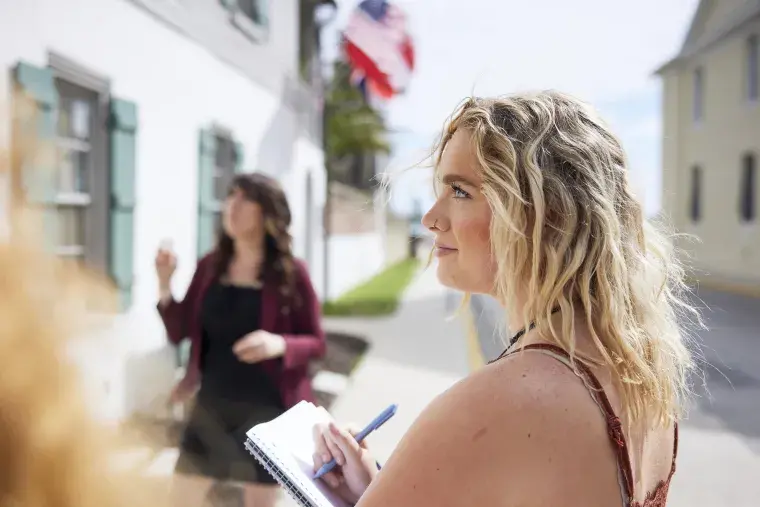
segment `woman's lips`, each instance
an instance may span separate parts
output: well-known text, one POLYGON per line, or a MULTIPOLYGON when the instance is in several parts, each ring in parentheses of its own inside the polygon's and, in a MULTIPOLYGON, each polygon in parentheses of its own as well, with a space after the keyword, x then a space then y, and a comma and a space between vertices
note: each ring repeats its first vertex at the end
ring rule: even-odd
POLYGON ((449 255, 457 252, 457 249, 456 249, 441 245, 435 245, 435 256, 437 257, 441 257, 449 255))

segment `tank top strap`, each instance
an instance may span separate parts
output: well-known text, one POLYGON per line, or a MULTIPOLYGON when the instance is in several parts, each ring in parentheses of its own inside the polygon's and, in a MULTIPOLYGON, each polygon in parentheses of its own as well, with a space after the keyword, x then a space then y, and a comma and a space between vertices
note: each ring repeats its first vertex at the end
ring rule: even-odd
POLYGON ((673 455, 673 459, 671 467, 670 477, 672 477, 675 472, 676 466, 676 461, 678 450, 679 430, 678 426, 678 422, 674 422, 674 434, 673 455))
MULTIPOLYGON (((634 497, 633 474, 626 440, 622 430, 621 420, 615 413, 601 384, 597 378, 587 366, 577 361, 573 361, 568 353, 557 345, 540 343, 542 344, 530 344, 515 350, 505 355, 505 358, 522 351, 533 350, 551 356, 565 365, 584 380, 584 385, 604 416, 606 422, 608 435, 613 445, 618 465, 623 505, 628 505, 634 497)), ((672 464, 675 465, 675 452, 672 464)))

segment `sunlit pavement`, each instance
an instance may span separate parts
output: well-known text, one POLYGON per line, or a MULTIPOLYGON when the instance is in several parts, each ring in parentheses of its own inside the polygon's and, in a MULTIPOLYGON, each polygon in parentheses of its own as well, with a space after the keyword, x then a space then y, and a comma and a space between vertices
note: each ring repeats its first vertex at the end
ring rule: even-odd
POLYGON ((407 429, 425 406, 436 396, 467 374, 468 370, 466 343, 462 321, 446 319, 456 309, 447 292, 437 281, 434 266, 422 270, 406 292, 403 305, 394 317, 382 319, 331 319, 325 325, 365 336, 371 343, 371 349, 352 376, 349 388, 337 399, 331 411, 337 420, 361 424, 371 420, 387 405, 396 402, 399 406, 397 415, 370 438, 369 443, 381 460, 386 459, 407 429))
MULTIPOLYGON (((370 341, 372 347, 353 374, 347 387, 333 405, 331 412, 338 421, 365 424, 391 403, 397 403, 399 408, 396 416, 368 439, 368 444, 381 462, 387 459, 403 435, 425 406, 435 397, 468 373, 467 349, 462 322, 457 319, 446 319, 456 310, 459 299, 441 286, 435 277, 435 264, 426 269, 422 269, 405 293, 403 304, 396 315, 387 318, 361 319, 325 319, 326 329, 360 335, 370 341)), ((296 505, 284 498, 282 507, 296 505)))
POLYGON ((678 468, 672 487, 668 507, 718 506, 747 507, 760 505, 760 396, 760 299, 703 290, 698 293, 709 330, 696 333, 696 342, 704 356, 704 382, 698 379, 696 383, 697 398, 687 418, 682 424, 678 468))

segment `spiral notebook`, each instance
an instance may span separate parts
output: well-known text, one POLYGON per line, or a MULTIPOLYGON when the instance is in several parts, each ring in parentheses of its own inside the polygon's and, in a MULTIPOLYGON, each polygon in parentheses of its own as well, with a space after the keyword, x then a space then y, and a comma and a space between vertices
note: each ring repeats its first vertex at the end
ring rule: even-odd
POLYGON ((270 421, 256 425, 247 432, 246 449, 259 461, 298 504, 305 507, 351 507, 338 497, 320 480, 314 480, 313 457, 315 449, 313 438, 313 429, 316 424, 329 421, 329 414, 324 410, 308 402, 302 401, 278 417, 270 421))

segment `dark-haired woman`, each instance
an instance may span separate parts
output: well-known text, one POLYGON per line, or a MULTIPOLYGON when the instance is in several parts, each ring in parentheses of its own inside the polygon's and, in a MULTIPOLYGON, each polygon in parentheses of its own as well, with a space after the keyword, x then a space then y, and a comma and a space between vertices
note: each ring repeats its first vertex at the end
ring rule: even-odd
POLYGON ((177 504, 186 507, 199 504, 215 481, 244 482, 246 507, 271 507, 277 502, 279 488, 271 477, 244 449, 245 432, 254 424, 274 418, 299 401, 312 399, 308 362, 324 354, 325 342, 320 323, 320 307, 305 266, 293 257, 289 232, 291 216, 286 196, 276 181, 259 173, 237 176, 224 203, 222 227, 216 249, 200 260, 183 302, 175 301, 169 284, 176 267, 176 257, 169 251, 160 249, 155 260, 160 290, 159 311, 171 342, 176 344, 186 338, 191 340, 190 360, 185 377, 173 391, 174 401, 184 401, 197 390, 196 400, 181 443, 174 488, 177 504))

